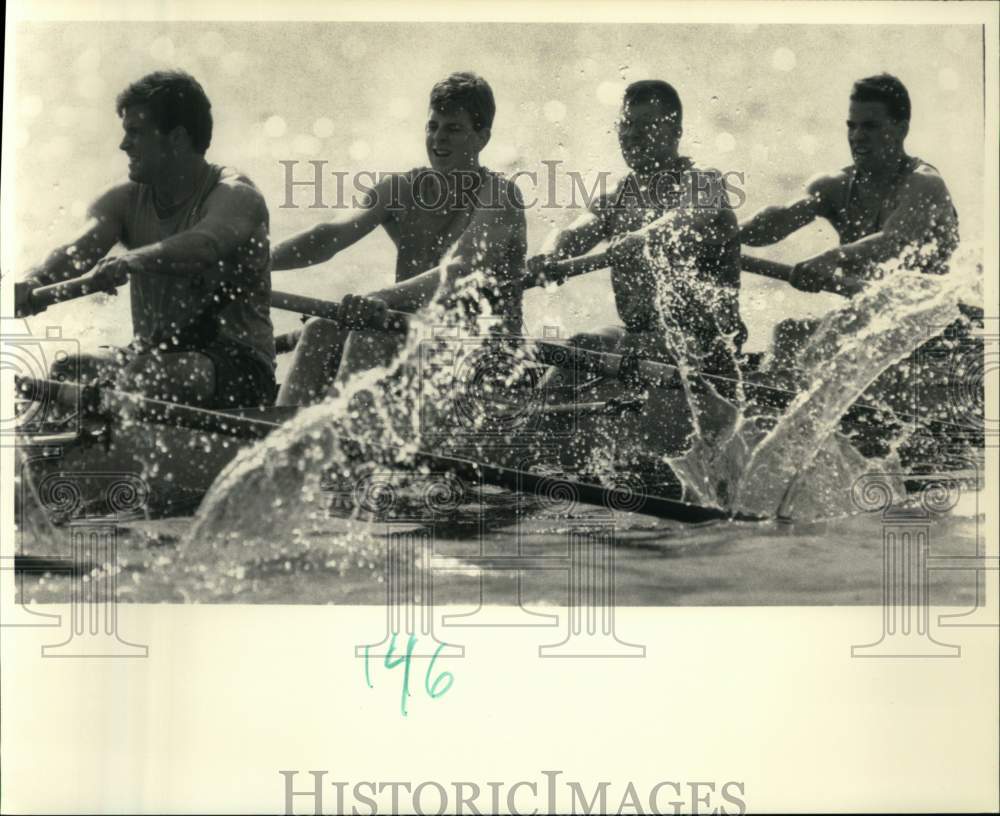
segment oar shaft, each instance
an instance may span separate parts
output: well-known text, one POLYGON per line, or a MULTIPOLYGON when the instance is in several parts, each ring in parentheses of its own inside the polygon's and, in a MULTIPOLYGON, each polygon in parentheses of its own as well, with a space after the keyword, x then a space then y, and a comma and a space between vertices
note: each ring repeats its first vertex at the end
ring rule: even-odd
POLYGON ((607 267, 609 263, 606 252, 601 252, 553 262, 546 271, 540 274, 526 273, 522 281, 522 289, 545 286, 552 280, 567 280, 571 278, 607 267))
MULTIPOLYGON (((334 321, 338 320, 340 313, 340 304, 316 298, 279 291, 271 291, 271 307, 334 321)), ((385 322, 377 322, 367 327, 373 330, 405 332, 408 325, 409 315, 399 312, 388 311, 385 322)))
MULTIPOLYGON (((624 355, 578 348, 571 345, 539 340, 532 342, 539 360, 547 365, 565 369, 574 369, 619 380, 624 377, 629 366, 624 355)), ((313 298, 280 292, 272 292, 272 306, 308 315, 336 320, 338 313, 338 304, 313 298)), ((676 384, 678 375, 676 366, 642 359, 628 373, 645 385, 671 387, 676 384)), ((384 324, 370 326, 373 330, 406 331, 410 316, 404 313, 390 311, 384 324)), ((287 345, 283 339, 283 346, 287 345)))
MULTIPOLYGON (((633 512, 691 522, 726 519, 732 516, 720 509, 703 507, 652 495, 630 493, 596 484, 541 476, 529 472, 436 453, 417 452, 412 465, 440 472, 449 472, 465 480, 576 501, 585 504, 615 508, 623 505, 633 512)), ((36 397, 47 392, 68 400, 85 388, 92 392, 91 400, 105 406, 119 400, 131 404, 140 416, 158 423, 198 429, 248 439, 265 437, 281 425, 278 421, 257 419, 147 398, 106 388, 63 385, 53 381, 20 377, 15 381, 22 393, 36 397)), ((398 467, 398 451, 391 447, 371 444, 347 437, 341 439, 355 455, 368 461, 382 461, 398 467)), ((290 409, 289 419, 296 409, 290 409)))
MULTIPOLYGON (((786 282, 790 282, 793 270, 791 265, 771 260, 743 254, 741 258, 741 267, 744 272, 786 282)), ((851 297, 861 292, 865 287, 865 282, 853 276, 829 274, 822 282, 820 290, 851 297)))
MULTIPOLYGON (((15 381, 19 393, 30 400, 45 401, 71 411, 81 411, 84 415, 97 416, 118 415, 124 411, 133 410, 135 420, 148 420, 161 424, 214 432, 241 438, 262 438, 281 424, 272 417, 267 419, 246 416, 241 413, 230 413, 152 398, 111 388, 39 378, 16 376, 15 381)), ((287 411, 290 417, 295 409, 287 411)))
POLYGON ((741 265, 742 271, 777 280, 788 282, 794 267, 790 265, 775 261, 742 254, 741 259, 741 265))
POLYGON ((533 344, 537 358, 544 364, 563 369, 573 369, 603 377, 621 380, 631 378, 643 385, 668 388, 676 386, 679 382, 679 371, 675 365, 638 358, 630 361, 625 355, 580 348, 555 342, 539 340, 533 344))
POLYGON ((54 304, 79 298, 100 291, 108 291, 94 288, 92 281, 88 278, 76 278, 70 280, 33 289, 28 297, 27 306, 19 316, 27 317, 41 313, 54 304))
POLYGON ((464 480, 483 483, 539 496, 556 498, 569 504, 576 502, 588 505, 627 509, 631 512, 693 523, 736 518, 738 520, 761 520, 752 516, 733 516, 722 509, 700 506, 639 492, 625 492, 620 488, 573 480, 555 479, 529 472, 435 454, 417 453, 415 465, 424 465, 433 470, 446 470, 464 480))

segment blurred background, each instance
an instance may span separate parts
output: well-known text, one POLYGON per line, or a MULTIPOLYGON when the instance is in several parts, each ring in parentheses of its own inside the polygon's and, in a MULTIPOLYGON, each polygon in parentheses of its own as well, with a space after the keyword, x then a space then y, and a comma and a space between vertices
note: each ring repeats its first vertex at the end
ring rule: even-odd
MULTIPOLYGON (((789 200, 812 175, 850 164, 844 123, 852 81, 884 70, 898 75, 912 94, 913 116, 906 150, 939 168, 957 204, 964 242, 974 245, 983 239, 983 36, 980 26, 908 26, 290 23, 22 23, 17 30, 13 94, 14 196, 8 198, 15 234, 5 236, 5 271, 18 276, 56 245, 73 237, 89 202, 104 186, 126 178, 114 98, 127 83, 154 69, 179 66, 200 80, 212 101, 216 128, 208 159, 240 168, 254 180, 269 202, 273 243, 339 211, 310 209, 311 193, 297 192, 298 209, 283 208, 285 171, 279 160, 298 160, 297 178, 312 178, 308 160, 326 160, 326 202, 336 201, 334 172, 397 171, 424 164, 423 127, 431 85, 453 70, 476 70, 492 84, 499 109, 482 163, 496 171, 538 173, 538 189, 523 179, 525 198, 547 197, 548 169, 542 162, 560 161, 555 200, 569 203, 569 170, 590 180, 605 171, 612 182, 625 171, 612 126, 625 84, 641 78, 662 78, 676 85, 685 106, 682 152, 711 167, 744 174, 745 201, 736 213, 742 221, 762 206, 789 200)), ((273 274, 275 288, 332 298, 382 287, 393 280, 394 248, 380 231, 321 267, 273 274)), ((525 317, 530 333, 557 326, 563 336, 616 321, 607 273, 595 273, 551 293, 535 290, 527 295, 525 317)), ((744 276, 742 310, 751 333, 748 350, 763 348, 778 318, 820 314, 839 302, 833 295, 804 295, 780 283, 744 276)), ((128 297, 81 300, 34 319, 38 326, 57 322, 86 347, 129 340, 128 297)), ((834 232, 823 222, 760 254, 792 262, 835 244, 834 232)), ((529 252, 537 251, 549 230, 572 221, 581 210, 563 206, 528 210, 529 252)), ((274 311, 277 331, 295 327, 296 316, 274 311)))

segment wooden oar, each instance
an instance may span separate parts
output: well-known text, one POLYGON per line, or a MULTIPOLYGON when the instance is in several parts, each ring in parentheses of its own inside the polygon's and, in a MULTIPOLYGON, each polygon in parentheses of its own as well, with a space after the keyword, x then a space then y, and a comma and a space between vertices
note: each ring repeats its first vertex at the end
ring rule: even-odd
MULTIPOLYGON (((775 261, 743 254, 741 258, 741 267, 744 272, 783 281, 789 283, 794 268, 790 265, 775 261)), ((865 287, 865 282, 853 276, 829 274, 821 283, 819 290, 838 294, 849 297, 859 294, 865 287)))
POLYGON ((280 426, 280 421, 291 417, 297 408, 238 409, 231 413, 148 397, 112 388, 16 375, 15 384, 20 396, 28 400, 48 402, 71 411, 79 410, 86 416, 109 418, 119 415, 124 409, 134 411, 135 419, 249 439, 261 438, 280 426))
MULTIPOLYGON (((659 387, 675 387, 680 383, 678 366, 639 358, 630 358, 622 354, 577 348, 573 345, 542 340, 530 339, 530 344, 536 350, 539 361, 547 365, 565 369, 572 369, 614 379, 631 379, 637 384, 659 387)), ((281 292, 272 292, 272 306, 306 315, 336 319, 338 303, 281 292)), ((387 311, 385 322, 378 322, 368 327, 374 330, 405 331, 412 316, 401 312, 387 311)), ((281 343, 291 345, 292 339, 286 337, 281 343)))
POLYGON ((536 287, 543 287, 557 279, 563 281, 594 271, 608 267, 609 263, 606 252, 599 252, 553 262, 548 269, 555 273, 551 277, 545 273, 535 274, 527 270, 522 278, 522 289, 528 289, 536 287))
MULTIPOLYGON (((26 302, 16 313, 16 317, 29 317, 45 311, 49 306, 103 291, 110 291, 114 288, 96 288, 89 278, 84 276, 66 281, 36 288, 30 291, 27 297, 26 302)), ((14 285, 25 285, 22 281, 14 285)))
MULTIPOLYGON (((649 359, 632 357, 617 353, 580 348, 566 342, 556 342, 532 338, 524 342, 512 337, 513 342, 523 342, 530 345, 538 362, 544 365, 615 380, 628 384, 657 389, 676 389, 683 386, 678 366, 649 359)), ((336 314, 336 303, 275 292, 284 308, 308 315, 324 316, 336 314)), ((793 396, 793 391, 744 379, 741 383, 748 398, 759 400, 773 394, 793 396)), ((386 323, 370 326, 376 330, 388 325, 394 330, 405 330, 410 315, 390 311, 386 323)), ((885 409, 860 400, 852 405, 852 411, 881 417, 885 409)), ((715 383, 724 383, 731 387, 736 382, 733 378, 702 372, 692 372, 695 377, 715 383)), ((276 337, 284 348, 295 348, 297 331, 276 337)), ((916 415, 895 411, 894 415, 903 420, 918 420, 916 415)), ((716 407, 723 408, 722 399, 705 394, 701 397, 718 403, 716 407)))
MULTIPOLYGON (((553 276, 565 280, 609 266, 606 251, 555 262, 551 267, 557 274, 553 276)), ((789 282, 793 271, 793 266, 775 261, 743 254, 741 258, 741 271, 773 279, 789 282)), ((820 290, 839 294, 850 297, 862 291, 866 282, 851 276, 831 274, 822 283, 820 290)), ((548 281, 545 275, 537 276, 527 274, 524 279, 523 289, 545 285, 548 281)))
MULTIPOLYGON (((278 291, 271 291, 271 307, 335 321, 340 317, 340 304, 336 302, 290 293, 278 291)), ((387 311, 384 322, 371 323, 368 327, 373 330, 405 332, 407 328, 410 316, 400 312, 387 311)))
MULTIPOLYGON (((526 471, 478 462, 464 458, 420 451, 413 456, 412 467, 454 474, 462 479, 540 495, 569 495, 583 504, 613 508, 625 506, 632 512, 692 523, 723 519, 760 520, 755 515, 734 516, 718 508, 704 507, 653 495, 624 493, 622 488, 589 482, 544 476, 526 471)), ((51 398, 69 407, 86 406, 85 411, 96 411, 97 416, 107 418, 109 409, 117 405, 130 404, 139 415, 160 423, 192 428, 246 440, 262 438, 281 426, 281 421, 199 408, 148 398, 106 387, 85 386, 29 377, 16 377, 17 387, 28 398, 51 398)), ((392 447, 376 445, 345 437, 341 438, 359 458, 398 466, 398 451, 392 447)), ((296 411, 288 408, 288 419, 296 411)))
MULTIPOLYGON (((23 318, 44 312, 50 306, 99 292, 112 290, 105 288, 95 288, 92 281, 85 276, 37 288, 31 291, 27 299, 27 304, 16 315, 23 318)), ((338 310, 337 304, 303 296, 280 292, 272 292, 272 306, 333 320, 337 320, 338 310)), ((552 278, 567 280, 608 266, 607 253, 601 252, 553 262, 550 268, 552 278)), ((792 270, 791 266, 768 260, 744 255, 742 259, 742 266, 744 271, 787 282, 792 270)), ((827 290, 849 295, 861 290, 864 284, 852 278, 832 278, 823 288, 827 290)), ((526 271, 522 280, 522 289, 543 286, 550 282, 550 277, 544 274, 538 275, 526 271)))
MULTIPOLYGON (((17 313, 16 317, 29 317, 43 312, 50 306, 103 291, 113 291, 115 287, 96 288, 91 280, 85 276, 33 289, 27 296, 26 303, 17 313)), ((272 306, 334 320, 338 319, 338 305, 298 295, 276 292, 272 294, 272 306), (307 309, 298 307, 306 305, 310 300, 313 304, 307 309)), ((556 262, 555 266, 561 278, 567 279, 608 266, 604 252, 556 262)), ((546 285, 547 279, 525 271, 523 285, 524 289, 546 285)))

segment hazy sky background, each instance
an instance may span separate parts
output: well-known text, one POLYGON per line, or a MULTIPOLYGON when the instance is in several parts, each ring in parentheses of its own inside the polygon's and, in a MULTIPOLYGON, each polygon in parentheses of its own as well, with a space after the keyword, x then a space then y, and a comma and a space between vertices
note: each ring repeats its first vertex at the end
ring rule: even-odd
MULTIPOLYGON (((272 240, 278 241, 327 215, 318 209, 283 209, 284 173, 280 159, 326 159, 329 171, 402 170, 425 163, 423 125, 431 85, 452 70, 476 70, 495 88, 498 111, 483 163, 500 172, 545 171, 542 160, 561 160, 565 169, 587 174, 624 172, 612 125, 625 83, 642 78, 662 78, 676 85, 685 106, 682 152, 708 165, 745 174, 746 202, 738 212, 741 220, 763 205, 788 200, 815 173, 845 166, 849 161, 844 123, 851 84, 857 78, 884 70, 897 74, 910 90, 914 114, 907 149, 938 167, 955 197, 965 241, 982 240, 983 69, 980 27, 901 26, 314 23, 50 23, 18 26, 15 93, 16 275, 74 233, 92 196, 126 172, 113 98, 126 84, 153 69, 179 66, 199 78, 212 101, 216 127, 209 160, 240 167, 258 184, 270 204, 272 240)), ((393 249, 385 234, 375 234, 320 268, 274 274, 275 287, 331 297, 378 288, 392 281, 393 249)), ((525 304, 529 331, 559 324, 567 334, 616 320, 606 272, 569 283, 555 294, 529 293, 525 304)), ((744 276, 743 308, 753 348, 764 344, 775 319, 828 309, 836 297, 800 295, 785 286, 744 276)), ((86 345, 128 340, 127 297, 51 310, 86 345)), ((825 224, 812 226, 767 254, 790 262, 833 244, 835 234, 825 224)), ((529 251, 536 251, 552 225, 567 223, 580 212, 567 209, 528 211, 529 251)), ((295 325, 293 316, 275 313, 279 330, 295 325)))

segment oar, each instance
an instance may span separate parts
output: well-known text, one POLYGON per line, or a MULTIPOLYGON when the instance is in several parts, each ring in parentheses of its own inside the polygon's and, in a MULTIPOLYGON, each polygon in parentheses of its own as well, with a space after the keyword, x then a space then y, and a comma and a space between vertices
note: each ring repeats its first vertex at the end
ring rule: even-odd
MULTIPOLYGON (((682 387, 681 373, 676 365, 648 359, 576 347, 567 342, 556 342, 537 339, 521 341, 514 337, 513 342, 527 342, 533 350, 535 359, 544 365, 654 389, 676 389, 682 387)), ((336 303, 284 293, 273 293, 272 306, 279 300, 282 308, 312 316, 336 315, 336 303)), ((741 383, 748 398, 759 400, 773 394, 793 396, 792 392, 787 389, 743 379, 741 383)), ((369 327, 376 330, 389 326, 395 331, 405 330, 411 316, 404 313, 390 311, 385 323, 374 324, 369 327)), ((875 405, 859 400, 852 405, 852 410, 881 417, 885 410, 875 405)), ((695 377, 712 382, 732 385, 737 381, 730 377, 701 372, 692 372, 695 377)), ((276 337, 286 348, 295 348, 297 331, 276 337)), ((896 411, 894 415, 905 420, 918 420, 918 416, 896 411)), ((765 263, 791 270, 785 265, 768 261, 765 263)), ((715 400, 711 395, 705 394, 703 398, 715 400)), ((774 270, 780 274, 781 268, 774 270)))
MULTIPOLYGON (((554 262, 550 268, 557 273, 554 277, 565 280, 586 273, 608 267, 609 263, 606 251, 554 262)), ((741 271, 773 279, 789 282, 793 269, 791 265, 743 254, 741 258, 741 271)), ((851 276, 831 274, 822 282, 821 290, 835 293, 850 297, 862 291, 866 284, 859 279, 851 276)), ((529 273, 524 276, 523 289, 544 285, 549 281, 546 275, 533 276, 529 273)))
MULTIPOLYGON (((16 312, 16 317, 29 317, 45 311, 49 306, 103 291, 110 291, 115 287, 101 288, 95 287, 92 280, 84 276, 66 281, 36 288, 30 291, 25 302, 16 312)), ((14 286, 27 285, 23 282, 16 282, 14 286)))
POLYGON ((54 404, 71 411, 79 410, 86 416, 109 419, 120 414, 123 408, 132 410, 137 420, 148 420, 156 423, 250 439, 262 438, 280 425, 280 421, 291 417, 297 408, 237 409, 231 413, 148 397, 114 388, 15 375, 15 385, 20 396, 26 399, 54 404))
MULTIPOLYGON (((624 492, 624 488, 583 481, 549 477, 517 469, 477 462, 464 458, 419 451, 413 457, 413 467, 440 472, 450 472, 462 479, 545 496, 571 496, 580 503, 611 508, 626 507, 629 511, 687 522, 699 522, 735 518, 739 520, 760 520, 752 515, 734 516, 721 509, 701 506, 653 495, 624 492)), ((17 386, 23 395, 35 399, 48 398, 70 407, 82 405, 85 411, 106 417, 114 406, 126 404, 133 407, 138 415, 159 423, 208 431, 240 439, 252 440, 264 437, 281 426, 281 421, 199 408, 153 399, 107 387, 84 386, 28 377, 16 377, 17 386)), ((398 451, 388 446, 378 446, 343 436, 342 440, 360 459, 398 465, 398 451)), ((289 409, 286 419, 297 409, 289 409)))
POLYGON ((550 276, 544 272, 536 274, 526 270, 522 278, 522 289, 526 290, 535 287, 544 287, 554 279, 567 280, 594 271, 608 267, 609 263, 606 252, 599 252, 551 262, 549 269, 556 274, 550 276))
MULTIPOLYGON (((532 339, 529 344, 536 350, 539 361, 546 365, 566 369, 572 369, 614 379, 631 380, 637 384, 659 387, 678 387, 680 374, 677 366, 645 359, 629 357, 621 354, 578 348, 568 344, 532 339)), ((272 292, 272 307, 296 312, 305 315, 336 319, 339 304, 332 302, 281 292, 272 292)), ((403 312, 387 311, 385 320, 376 322, 367 327, 374 330, 405 331, 412 316, 403 312)), ((291 339, 283 336, 282 344, 291 344, 291 339)), ((704 375, 708 378, 724 380, 729 378, 704 375)))
MULTIPOLYGON (((26 304, 17 312, 16 317, 29 317, 43 312, 50 306, 103 291, 112 291, 116 287, 97 288, 85 274, 81 277, 54 284, 38 287, 30 291, 26 299, 26 304)), ((338 305, 297 295, 276 292, 272 294, 272 305, 276 308, 283 308, 333 320, 337 319, 338 305), (307 309, 298 307, 306 305, 310 300, 313 304, 307 309), (290 305, 283 305, 283 300, 290 305)), ((564 280, 608 266, 604 252, 558 261, 554 266, 564 280)), ((523 288, 546 285, 547 281, 544 276, 537 276, 526 271, 523 280, 523 288)), ((23 281, 15 285, 25 285, 23 281)))
MULTIPOLYGON (((745 272, 789 283, 793 270, 793 266, 775 261, 743 254, 741 258, 741 268, 745 272)), ((866 283, 855 277, 830 273, 821 283, 819 290, 838 294, 848 297, 854 296, 864 290, 866 283)))
MULTIPOLYGON (((340 304, 336 302, 290 293, 278 291, 271 291, 271 307, 294 312, 304 315, 318 317, 334 321, 338 320, 340 315, 340 304)), ((399 312, 387 311, 384 322, 372 323, 367 327, 374 330, 406 332, 410 315, 399 312)))

